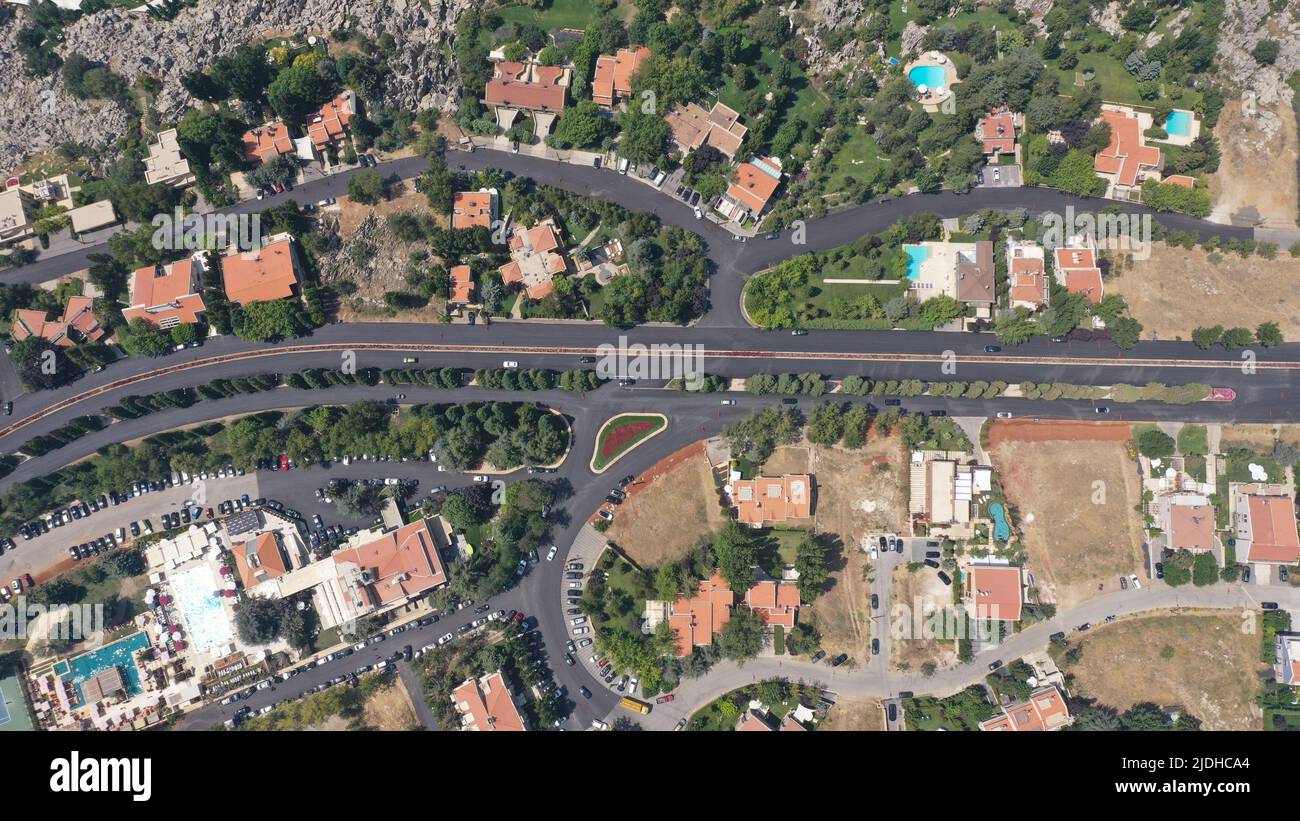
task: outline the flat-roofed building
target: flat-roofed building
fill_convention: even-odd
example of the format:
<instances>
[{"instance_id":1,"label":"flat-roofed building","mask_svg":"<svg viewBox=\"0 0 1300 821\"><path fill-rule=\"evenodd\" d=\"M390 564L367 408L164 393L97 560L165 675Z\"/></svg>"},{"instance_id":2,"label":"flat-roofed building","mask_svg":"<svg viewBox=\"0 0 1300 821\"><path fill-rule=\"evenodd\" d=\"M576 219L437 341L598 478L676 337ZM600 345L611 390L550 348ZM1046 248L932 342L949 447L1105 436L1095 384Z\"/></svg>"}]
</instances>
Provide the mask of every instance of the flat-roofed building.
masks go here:
<instances>
[{"instance_id":1,"label":"flat-roofed building","mask_svg":"<svg viewBox=\"0 0 1300 821\"><path fill-rule=\"evenodd\" d=\"M159 132L155 141L150 143L148 154L145 160L145 181L150 184L158 184L173 187L183 187L191 184L196 180L188 161L181 151L178 141L176 128Z\"/></svg>"}]
</instances>

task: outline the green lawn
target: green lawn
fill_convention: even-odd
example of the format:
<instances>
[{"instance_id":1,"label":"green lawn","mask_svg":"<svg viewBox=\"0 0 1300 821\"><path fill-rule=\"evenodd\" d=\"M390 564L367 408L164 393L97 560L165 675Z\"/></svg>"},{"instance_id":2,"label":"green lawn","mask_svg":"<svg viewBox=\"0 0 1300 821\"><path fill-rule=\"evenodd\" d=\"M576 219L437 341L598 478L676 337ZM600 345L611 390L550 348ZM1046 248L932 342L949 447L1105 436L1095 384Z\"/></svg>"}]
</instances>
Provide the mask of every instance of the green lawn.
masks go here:
<instances>
[{"instance_id":1,"label":"green lawn","mask_svg":"<svg viewBox=\"0 0 1300 821\"><path fill-rule=\"evenodd\" d=\"M845 187L846 179L850 177L858 181L871 182L889 166L889 160L879 158L880 151L874 137L860 127L855 127L850 137L835 154L830 167L830 175L825 187L825 194L838 191Z\"/></svg>"},{"instance_id":2,"label":"green lawn","mask_svg":"<svg viewBox=\"0 0 1300 821\"><path fill-rule=\"evenodd\" d=\"M583 30L596 16L596 7L587 0L550 0L549 6L542 11L522 5L507 6L498 12L504 22L524 24L534 23L546 30L567 28Z\"/></svg>"},{"instance_id":3,"label":"green lawn","mask_svg":"<svg viewBox=\"0 0 1300 821\"><path fill-rule=\"evenodd\" d=\"M812 86L807 75L794 63L789 86L795 93L793 102L785 111L782 120L792 117L799 117L812 122L818 122L828 105L828 101L822 93ZM719 100L724 104L738 111L744 111L743 101L746 95L756 90L761 94L766 94L768 87L768 76L759 74L757 65L754 65L757 82L755 88L748 91L740 91L729 74L719 92ZM775 51L764 48L758 61L770 69L774 69L780 61L780 55Z\"/></svg>"}]
</instances>

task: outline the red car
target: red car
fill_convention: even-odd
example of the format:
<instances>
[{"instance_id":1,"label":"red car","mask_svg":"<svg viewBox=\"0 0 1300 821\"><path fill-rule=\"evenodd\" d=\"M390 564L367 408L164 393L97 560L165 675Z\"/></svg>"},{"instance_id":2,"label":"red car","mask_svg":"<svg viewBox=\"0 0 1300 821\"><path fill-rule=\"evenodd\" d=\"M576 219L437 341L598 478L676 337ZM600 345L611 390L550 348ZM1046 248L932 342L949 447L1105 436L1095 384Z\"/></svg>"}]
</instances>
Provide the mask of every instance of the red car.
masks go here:
<instances>
[{"instance_id":1,"label":"red car","mask_svg":"<svg viewBox=\"0 0 1300 821\"><path fill-rule=\"evenodd\" d=\"M210 507L206 509L206 515L208 519L214 518L214 513L213 508Z\"/></svg>"},{"instance_id":2,"label":"red car","mask_svg":"<svg viewBox=\"0 0 1300 821\"><path fill-rule=\"evenodd\" d=\"M29 572L23 576L26 587L31 588L35 586L35 582Z\"/></svg>"},{"instance_id":3,"label":"red car","mask_svg":"<svg viewBox=\"0 0 1300 821\"><path fill-rule=\"evenodd\" d=\"M286 471L290 469L289 464L289 460L287 456L283 455L280 458L280 470Z\"/></svg>"},{"instance_id":4,"label":"red car","mask_svg":"<svg viewBox=\"0 0 1300 821\"><path fill-rule=\"evenodd\" d=\"M675 699L675 695L671 694L667 694L656 699L656 704L661 704L670 702Z\"/></svg>"},{"instance_id":5,"label":"red car","mask_svg":"<svg viewBox=\"0 0 1300 821\"><path fill-rule=\"evenodd\" d=\"M609 664L608 659L601 659L598 663L598 669L604 670Z\"/></svg>"},{"instance_id":6,"label":"red car","mask_svg":"<svg viewBox=\"0 0 1300 821\"><path fill-rule=\"evenodd\" d=\"M516 613L513 619L514 623L520 623L524 621L526 617L521 611L520 613Z\"/></svg>"}]
</instances>

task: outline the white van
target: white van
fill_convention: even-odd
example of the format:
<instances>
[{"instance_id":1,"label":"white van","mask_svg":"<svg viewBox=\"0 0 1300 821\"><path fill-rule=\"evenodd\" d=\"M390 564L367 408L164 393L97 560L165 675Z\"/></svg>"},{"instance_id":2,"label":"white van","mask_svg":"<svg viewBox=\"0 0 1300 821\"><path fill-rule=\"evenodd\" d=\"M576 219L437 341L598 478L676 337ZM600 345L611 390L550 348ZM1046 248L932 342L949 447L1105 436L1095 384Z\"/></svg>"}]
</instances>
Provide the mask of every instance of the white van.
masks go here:
<instances>
[{"instance_id":1,"label":"white van","mask_svg":"<svg viewBox=\"0 0 1300 821\"><path fill-rule=\"evenodd\" d=\"M629 160L626 158L621 158L619 162L619 173L625 175L626 175L628 170L629 164Z\"/></svg>"}]
</instances>

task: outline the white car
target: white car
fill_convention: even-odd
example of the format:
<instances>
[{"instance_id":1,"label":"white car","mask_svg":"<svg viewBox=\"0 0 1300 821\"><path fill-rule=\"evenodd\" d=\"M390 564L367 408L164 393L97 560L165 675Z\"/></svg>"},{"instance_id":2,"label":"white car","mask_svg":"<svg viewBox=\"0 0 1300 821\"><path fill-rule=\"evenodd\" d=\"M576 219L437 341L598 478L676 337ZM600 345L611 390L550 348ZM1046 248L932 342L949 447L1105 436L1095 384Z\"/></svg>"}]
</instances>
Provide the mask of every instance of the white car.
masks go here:
<instances>
[{"instance_id":1,"label":"white car","mask_svg":"<svg viewBox=\"0 0 1300 821\"><path fill-rule=\"evenodd\" d=\"M702 218L702 213L698 206L693 208L694 215L697 220Z\"/></svg>"},{"instance_id":2,"label":"white car","mask_svg":"<svg viewBox=\"0 0 1300 821\"><path fill-rule=\"evenodd\" d=\"M509 360L503 361L503 367L510 369L518 368L519 364L517 361Z\"/></svg>"},{"instance_id":3,"label":"white car","mask_svg":"<svg viewBox=\"0 0 1300 821\"><path fill-rule=\"evenodd\" d=\"M593 730L601 731L608 730L609 725L605 722L598 719L594 719L591 726Z\"/></svg>"},{"instance_id":4,"label":"white car","mask_svg":"<svg viewBox=\"0 0 1300 821\"><path fill-rule=\"evenodd\" d=\"M258 715L265 715L269 713L273 710L275 705L266 705L258 711Z\"/></svg>"},{"instance_id":5,"label":"white car","mask_svg":"<svg viewBox=\"0 0 1300 821\"><path fill-rule=\"evenodd\" d=\"M592 639L583 639L578 642L578 646L582 648L589 647L592 643Z\"/></svg>"},{"instance_id":6,"label":"white car","mask_svg":"<svg viewBox=\"0 0 1300 821\"><path fill-rule=\"evenodd\" d=\"M584 616L578 616L570 620L571 625L576 626L582 625L587 623L588 619Z\"/></svg>"},{"instance_id":7,"label":"white car","mask_svg":"<svg viewBox=\"0 0 1300 821\"><path fill-rule=\"evenodd\" d=\"M476 483L484 483L488 481L488 477L485 475L476 475L473 480Z\"/></svg>"},{"instance_id":8,"label":"white car","mask_svg":"<svg viewBox=\"0 0 1300 821\"><path fill-rule=\"evenodd\" d=\"M1130 574L1130 581L1132 585L1133 585L1135 589L1141 589L1141 585L1138 576L1135 574Z\"/></svg>"},{"instance_id":9,"label":"white car","mask_svg":"<svg viewBox=\"0 0 1300 821\"><path fill-rule=\"evenodd\" d=\"M453 639L453 633L447 633L438 640L437 644L440 646L445 644Z\"/></svg>"},{"instance_id":10,"label":"white car","mask_svg":"<svg viewBox=\"0 0 1300 821\"><path fill-rule=\"evenodd\" d=\"M552 545L549 549L546 558L549 561L553 561L558 551L558 546Z\"/></svg>"},{"instance_id":11,"label":"white car","mask_svg":"<svg viewBox=\"0 0 1300 821\"><path fill-rule=\"evenodd\" d=\"M1013 414L1009 412L998 412L995 416L999 419L1008 419L1013 418Z\"/></svg>"},{"instance_id":12,"label":"white car","mask_svg":"<svg viewBox=\"0 0 1300 821\"><path fill-rule=\"evenodd\" d=\"M878 557L878 549L874 547L870 549L870 558L875 561Z\"/></svg>"},{"instance_id":13,"label":"white car","mask_svg":"<svg viewBox=\"0 0 1300 821\"><path fill-rule=\"evenodd\" d=\"M573 635L578 636L585 635L591 632L591 628L583 626L581 627L577 627L572 630Z\"/></svg>"},{"instance_id":14,"label":"white car","mask_svg":"<svg viewBox=\"0 0 1300 821\"><path fill-rule=\"evenodd\" d=\"M364 641L359 642L353 646L354 651L359 651L363 650L366 646L368 642Z\"/></svg>"}]
</instances>

